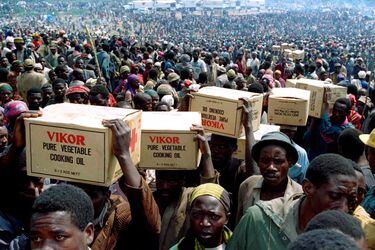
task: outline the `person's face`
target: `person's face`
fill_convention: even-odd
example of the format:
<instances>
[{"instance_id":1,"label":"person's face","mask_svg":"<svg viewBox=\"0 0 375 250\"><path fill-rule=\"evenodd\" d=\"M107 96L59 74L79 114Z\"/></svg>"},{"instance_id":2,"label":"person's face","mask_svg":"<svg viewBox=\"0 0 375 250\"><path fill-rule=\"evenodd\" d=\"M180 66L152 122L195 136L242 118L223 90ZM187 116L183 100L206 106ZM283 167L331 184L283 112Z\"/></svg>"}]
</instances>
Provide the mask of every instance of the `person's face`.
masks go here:
<instances>
[{"instance_id":1,"label":"person's face","mask_svg":"<svg viewBox=\"0 0 375 250\"><path fill-rule=\"evenodd\" d=\"M47 101L46 100L48 101L51 97L53 93L53 92L52 88L44 88L46 89L42 89L43 95L43 101Z\"/></svg>"},{"instance_id":2,"label":"person's face","mask_svg":"<svg viewBox=\"0 0 375 250\"><path fill-rule=\"evenodd\" d=\"M270 186L275 186L282 185L286 181L289 168L291 165L287 158L286 151L285 149L279 146L274 145L270 145L261 149L259 159L257 163L261 174L263 177L266 184Z\"/></svg>"},{"instance_id":3,"label":"person's face","mask_svg":"<svg viewBox=\"0 0 375 250\"><path fill-rule=\"evenodd\" d=\"M30 228L30 242L32 250L50 249L59 250L67 249L72 250L87 250L89 245L92 243L94 236L94 229L92 223L88 224L86 228L82 231L73 223L71 215L68 212L62 211L52 212L44 214L37 213L32 216Z\"/></svg>"},{"instance_id":4,"label":"person's face","mask_svg":"<svg viewBox=\"0 0 375 250\"><path fill-rule=\"evenodd\" d=\"M156 174L156 186L158 194L165 201L169 201L174 199L178 197L184 185L184 182L182 176L177 172L179 171L158 171L157 169Z\"/></svg>"},{"instance_id":5,"label":"person's face","mask_svg":"<svg viewBox=\"0 0 375 250\"><path fill-rule=\"evenodd\" d=\"M337 66L334 68L334 72L337 74L339 74L341 69L341 66Z\"/></svg>"},{"instance_id":6,"label":"person's face","mask_svg":"<svg viewBox=\"0 0 375 250\"><path fill-rule=\"evenodd\" d=\"M41 60L40 58L40 63L44 68L46 65L46 61L43 57Z\"/></svg>"},{"instance_id":7,"label":"person's face","mask_svg":"<svg viewBox=\"0 0 375 250\"><path fill-rule=\"evenodd\" d=\"M40 93L32 93L27 99L29 105L29 109L32 110L39 110L40 105L41 106L43 99L42 94Z\"/></svg>"},{"instance_id":8,"label":"person's face","mask_svg":"<svg viewBox=\"0 0 375 250\"><path fill-rule=\"evenodd\" d=\"M66 92L66 85L63 83L58 83L53 87L53 91L55 95L55 96L60 97L61 97L65 96Z\"/></svg>"},{"instance_id":9,"label":"person's face","mask_svg":"<svg viewBox=\"0 0 375 250\"><path fill-rule=\"evenodd\" d=\"M40 67L36 67L35 66L34 71L42 74L43 73L43 69Z\"/></svg>"},{"instance_id":10,"label":"person's face","mask_svg":"<svg viewBox=\"0 0 375 250\"><path fill-rule=\"evenodd\" d=\"M228 144L227 142L218 137L212 135L210 143L210 147L212 154L212 159L215 166L220 166L220 165L225 163L231 159L232 155L236 149Z\"/></svg>"},{"instance_id":11,"label":"person's face","mask_svg":"<svg viewBox=\"0 0 375 250\"><path fill-rule=\"evenodd\" d=\"M155 109L156 104L159 102L159 96L152 96L152 110L156 110Z\"/></svg>"},{"instance_id":12,"label":"person's face","mask_svg":"<svg viewBox=\"0 0 375 250\"><path fill-rule=\"evenodd\" d=\"M15 46L17 50L22 50L23 49L23 45L25 44L21 43L15 43Z\"/></svg>"},{"instance_id":13,"label":"person's face","mask_svg":"<svg viewBox=\"0 0 375 250\"><path fill-rule=\"evenodd\" d=\"M133 69L133 74L138 74L139 72L139 66L134 66Z\"/></svg>"},{"instance_id":14,"label":"person's face","mask_svg":"<svg viewBox=\"0 0 375 250\"><path fill-rule=\"evenodd\" d=\"M305 194L311 201L311 205L313 209L313 212L317 214L323 211L330 210L339 210L348 213L349 211L350 204L355 204L356 200L357 192L357 178L355 177L343 175L336 175L332 176L328 182L323 184L318 187L314 185L306 179L303 181L302 186Z\"/></svg>"},{"instance_id":15,"label":"person's face","mask_svg":"<svg viewBox=\"0 0 375 250\"><path fill-rule=\"evenodd\" d=\"M139 85L139 80L138 79L136 80L131 82L131 87L134 89L138 89L140 84Z\"/></svg>"},{"instance_id":16,"label":"person's face","mask_svg":"<svg viewBox=\"0 0 375 250\"><path fill-rule=\"evenodd\" d=\"M64 58L62 57L61 56L58 60L58 64L61 65L65 65L66 63Z\"/></svg>"},{"instance_id":17,"label":"person's face","mask_svg":"<svg viewBox=\"0 0 375 250\"><path fill-rule=\"evenodd\" d=\"M9 66L9 63L8 59L4 57L1 61L1 66L5 68Z\"/></svg>"},{"instance_id":18,"label":"person's face","mask_svg":"<svg viewBox=\"0 0 375 250\"><path fill-rule=\"evenodd\" d=\"M12 49L12 43L10 42L9 41L6 45L8 49Z\"/></svg>"},{"instance_id":19,"label":"person's face","mask_svg":"<svg viewBox=\"0 0 375 250\"><path fill-rule=\"evenodd\" d=\"M72 93L67 96L69 100L70 103L81 104L88 104L88 98L86 98L85 99L84 94L80 93Z\"/></svg>"},{"instance_id":20,"label":"person's face","mask_svg":"<svg viewBox=\"0 0 375 250\"><path fill-rule=\"evenodd\" d=\"M84 64L82 60L77 60L75 65L76 67L77 68L84 69Z\"/></svg>"},{"instance_id":21,"label":"person's face","mask_svg":"<svg viewBox=\"0 0 375 250\"><path fill-rule=\"evenodd\" d=\"M204 247L209 248L213 248L219 246L222 242L222 236L224 228L228 221L227 214L223 206L218 199L211 196L201 196L195 199L192 205L190 213L190 219L191 229L192 233Z\"/></svg>"},{"instance_id":22,"label":"person's face","mask_svg":"<svg viewBox=\"0 0 375 250\"><path fill-rule=\"evenodd\" d=\"M145 97L143 101L141 109L144 111L152 111L153 109L153 105L152 98L150 97Z\"/></svg>"},{"instance_id":23,"label":"person's face","mask_svg":"<svg viewBox=\"0 0 375 250\"><path fill-rule=\"evenodd\" d=\"M295 135L297 131L292 129L280 129L281 132L287 135L290 139L294 139Z\"/></svg>"},{"instance_id":24,"label":"person's face","mask_svg":"<svg viewBox=\"0 0 375 250\"><path fill-rule=\"evenodd\" d=\"M50 81L52 82L57 79L57 76L55 72L56 71L50 70L48 76L49 74Z\"/></svg>"},{"instance_id":25,"label":"person's face","mask_svg":"<svg viewBox=\"0 0 375 250\"><path fill-rule=\"evenodd\" d=\"M8 142L8 132L6 128L4 127L0 127L0 152L7 146ZM1 120L1 116L0 118Z\"/></svg>"},{"instance_id":26,"label":"person's face","mask_svg":"<svg viewBox=\"0 0 375 250\"><path fill-rule=\"evenodd\" d=\"M338 125L342 124L345 120L347 115L346 105L344 104L339 103L335 103L332 111L332 115L331 115L330 119L333 124Z\"/></svg>"},{"instance_id":27,"label":"person's face","mask_svg":"<svg viewBox=\"0 0 375 250\"><path fill-rule=\"evenodd\" d=\"M10 57L12 62L16 60L17 60L17 58L15 54L16 53L12 53Z\"/></svg>"},{"instance_id":28,"label":"person's face","mask_svg":"<svg viewBox=\"0 0 375 250\"><path fill-rule=\"evenodd\" d=\"M103 97L102 94L99 94L95 95L91 95L89 96L89 100L91 105L102 106L108 106L108 100Z\"/></svg>"},{"instance_id":29,"label":"person's face","mask_svg":"<svg viewBox=\"0 0 375 250\"><path fill-rule=\"evenodd\" d=\"M323 65L320 63L316 63L316 67L319 68Z\"/></svg>"},{"instance_id":30,"label":"person's face","mask_svg":"<svg viewBox=\"0 0 375 250\"><path fill-rule=\"evenodd\" d=\"M11 101L12 95L13 95L11 91L5 90L3 90L0 94L0 101L4 104L10 101Z\"/></svg>"},{"instance_id":31,"label":"person's face","mask_svg":"<svg viewBox=\"0 0 375 250\"><path fill-rule=\"evenodd\" d=\"M195 62L196 61L199 59L199 53L197 52L193 52L192 56Z\"/></svg>"},{"instance_id":32,"label":"person's face","mask_svg":"<svg viewBox=\"0 0 375 250\"><path fill-rule=\"evenodd\" d=\"M52 48L50 49L51 53L51 54L55 55L57 51L57 49L56 48Z\"/></svg>"},{"instance_id":33,"label":"person's face","mask_svg":"<svg viewBox=\"0 0 375 250\"><path fill-rule=\"evenodd\" d=\"M65 79L63 80L68 80L69 76L69 71L67 67L64 67L64 71L62 71L59 77L60 78Z\"/></svg>"}]
</instances>

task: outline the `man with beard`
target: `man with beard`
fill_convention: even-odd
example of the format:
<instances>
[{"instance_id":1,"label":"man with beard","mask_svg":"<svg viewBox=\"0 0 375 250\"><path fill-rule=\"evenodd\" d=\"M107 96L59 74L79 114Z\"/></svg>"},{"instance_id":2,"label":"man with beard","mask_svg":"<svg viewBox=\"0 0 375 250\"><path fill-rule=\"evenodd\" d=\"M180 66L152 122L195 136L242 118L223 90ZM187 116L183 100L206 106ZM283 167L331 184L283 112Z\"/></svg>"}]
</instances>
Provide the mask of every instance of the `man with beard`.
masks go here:
<instances>
[{"instance_id":1,"label":"man with beard","mask_svg":"<svg viewBox=\"0 0 375 250\"><path fill-rule=\"evenodd\" d=\"M309 128L305 134L304 137L305 142L308 147L307 152L310 160L314 159L318 155L326 153L337 153L337 140L342 131L346 128L351 127L353 128L353 125L348 121L347 117L350 111L351 107L350 100L346 98L338 98L334 104L331 116L329 116L327 99L325 96L324 105L324 113L321 119L313 118Z\"/></svg>"}]
</instances>

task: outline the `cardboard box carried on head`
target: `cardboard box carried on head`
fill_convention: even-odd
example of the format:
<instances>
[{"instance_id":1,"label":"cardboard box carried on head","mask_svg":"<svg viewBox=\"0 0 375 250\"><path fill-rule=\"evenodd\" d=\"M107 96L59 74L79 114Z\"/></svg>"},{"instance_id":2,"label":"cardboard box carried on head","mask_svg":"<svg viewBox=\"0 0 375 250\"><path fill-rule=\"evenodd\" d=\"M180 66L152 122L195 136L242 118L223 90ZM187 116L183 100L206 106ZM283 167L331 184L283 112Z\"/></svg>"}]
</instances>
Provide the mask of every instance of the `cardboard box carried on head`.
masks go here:
<instances>
[{"instance_id":1,"label":"cardboard box carried on head","mask_svg":"<svg viewBox=\"0 0 375 250\"><path fill-rule=\"evenodd\" d=\"M270 132L280 131L280 126L274 125L260 124L259 131L258 129L255 133L254 131L254 136L255 142L257 142L261 140L262 136ZM247 137L243 136L237 139L237 150L234 152L233 157L240 159L245 160L246 139L246 138Z\"/></svg>"},{"instance_id":2,"label":"cardboard box carried on head","mask_svg":"<svg viewBox=\"0 0 375 250\"><path fill-rule=\"evenodd\" d=\"M329 108L331 109L336 100L343 97L345 98L347 95L347 89L348 88L332 84L328 84L322 81L317 80L313 80L301 78L297 81L296 88L302 89L310 91L310 103L309 116L315 117L317 118L321 118L323 114L323 99L326 91L329 90L328 100Z\"/></svg>"},{"instance_id":3,"label":"cardboard box carried on head","mask_svg":"<svg viewBox=\"0 0 375 250\"><path fill-rule=\"evenodd\" d=\"M269 96L268 105L268 122L272 124L281 125L304 126L306 125L309 114L309 109L310 91L300 89L292 88L274 88Z\"/></svg>"},{"instance_id":4,"label":"cardboard box carried on head","mask_svg":"<svg viewBox=\"0 0 375 250\"><path fill-rule=\"evenodd\" d=\"M43 117L25 119L26 135L27 174L31 176L43 177L102 186L109 186L122 176L122 171L115 156L112 151L113 138L111 129L103 126L102 119L121 119L127 121L131 131L130 152L134 164L138 164L140 159L141 125L141 111L128 109L106 107L64 103L47 106L43 111Z\"/></svg>"},{"instance_id":5,"label":"cardboard box carried on head","mask_svg":"<svg viewBox=\"0 0 375 250\"><path fill-rule=\"evenodd\" d=\"M198 143L194 138L198 133L190 130L193 124L200 125L201 123L201 115L197 112L144 112L142 116L141 157L139 167L146 169L173 170L183 170L196 169L200 162L200 153Z\"/></svg>"},{"instance_id":6,"label":"cardboard box carried on head","mask_svg":"<svg viewBox=\"0 0 375 250\"><path fill-rule=\"evenodd\" d=\"M202 116L202 125L208 133L209 132L238 139L242 133L242 109L243 101L239 98L249 98L252 106L252 125L254 131L258 130L262 113L263 95L249 92L215 87L204 87L197 92L193 93L194 98L191 99L189 107L189 111L201 112Z\"/></svg>"}]
</instances>

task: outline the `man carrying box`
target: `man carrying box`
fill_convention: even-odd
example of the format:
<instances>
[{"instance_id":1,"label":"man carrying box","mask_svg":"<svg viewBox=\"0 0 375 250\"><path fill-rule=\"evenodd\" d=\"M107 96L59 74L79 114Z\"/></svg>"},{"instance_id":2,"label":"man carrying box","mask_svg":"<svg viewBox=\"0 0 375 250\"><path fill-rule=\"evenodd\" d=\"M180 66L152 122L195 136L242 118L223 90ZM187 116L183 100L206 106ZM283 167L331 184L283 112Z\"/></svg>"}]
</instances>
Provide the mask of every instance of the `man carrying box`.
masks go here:
<instances>
[{"instance_id":1,"label":"man carrying box","mask_svg":"<svg viewBox=\"0 0 375 250\"><path fill-rule=\"evenodd\" d=\"M306 145L308 145L307 152L310 160L314 159L318 155L326 153L337 153L337 139L340 134L344 129L350 127L354 126L348 121L347 117L350 113L351 105L349 99L345 98L341 98L337 99L333 107L332 114L333 115L329 116L329 109L327 101L327 96L329 92L326 88L323 100L323 109L324 109L322 118L320 119L312 117L310 126L304 136L304 140Z\"/></svg>"}]
</instances>

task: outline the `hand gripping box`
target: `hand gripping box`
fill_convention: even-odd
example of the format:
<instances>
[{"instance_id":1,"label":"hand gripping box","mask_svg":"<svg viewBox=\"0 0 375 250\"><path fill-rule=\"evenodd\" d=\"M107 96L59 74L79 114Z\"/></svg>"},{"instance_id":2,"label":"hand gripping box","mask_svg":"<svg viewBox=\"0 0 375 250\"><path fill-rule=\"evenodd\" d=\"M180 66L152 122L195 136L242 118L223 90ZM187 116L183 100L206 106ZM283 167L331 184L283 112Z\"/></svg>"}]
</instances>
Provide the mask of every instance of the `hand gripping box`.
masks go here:
<instances>
[{"instance_id":1,"label":"hand gripping box","mask_svg":"<svg viewBox=\"0 0 375 250\"><path fill-rule=\"evenodd\" d=\"M128 122L131 131L130 152L134 164L138 164L140 159L141 121L141 111L126 109L65 103L48 106L43 110L43 116L38 118L25 119L26 135L27 171L29 176L46 177L63 180L102 186L109 186L121 176L122 172L117 160L112 151L112 131L102 125L102 119L122 119Z\"/></svg>"},{"instance_id":2,"label":"hand gripping box","mask_svg":"<svg viewBox=\"0 0 375 250\"><path fill-rule=\"evenodd\" d=\"M310 91L300 89L292 88L274 88L271 93L269 97L268 106L268 122L273 124L282 125L305 126L308 118L309 110Z\"/></svg>"},{"instance_id":3,"label":"hand gripping box","mask_svg":"<svg viewBox=\"0 0 375 250\"><path fill-rule=\"evenodd\" d=\"M194 138L197 134L197 132L189 130L193 124L200 125L201 123L201 115L197 112L144 112L142 116L141 157L139 167L146 169L180 170L196 169L199 165L201 156L198 145L198 141L194 141Z\"/></svg>"},{"instance_id":4,"label":"hand gripping box","mask_svg":"<svg viewBox=\"0 0 375 250\"><path fill-rule=\"evenodd\" d=\"M263 95L249 92L215 87L204 87L197 92L192 94L195 96L191 100L189 109L190 111L201 112L202 118L202 124L206 131L212 133L235 138L239 138L242 133L242 109L243 101L239 98L249 98L252 106L252 125L254 131L258 130L260 122L262 109Z\"/></svg>"},{"instance_id":5,"label":"hand gripping box","mask_svg":"<svg viewBox=\"0 0 375 250\"><path fill-rule=\"evenodd\" d=\"M258 129L255 133L254 131L254 136L255 142L257 142L261 140L262 136L270 132L280 131L280 126L263 124L260 124L259 131ZM247 137L243 136L237 139L237 149L234 153L233 156L236 158L243 160L245 160L246 139L246 138Z\"/></svg>"},{"instance_id":6,"label":"hand gripping box","mask_svg":"<svg viewBox=\"0 0 375 250\"><path fill-rule=\"evenodd\" d=\"M296 88L308 90L310 91L310 104L309 115L317 118L321 118L323 114L323 99L327 88L330 91L328 97L328 103L330 108L332 108L335 101L340 98L347 96L347 88L337 85L324 83L323 81L306 79L299 79L296 84Z\"/></svg>"}]
</instances>

